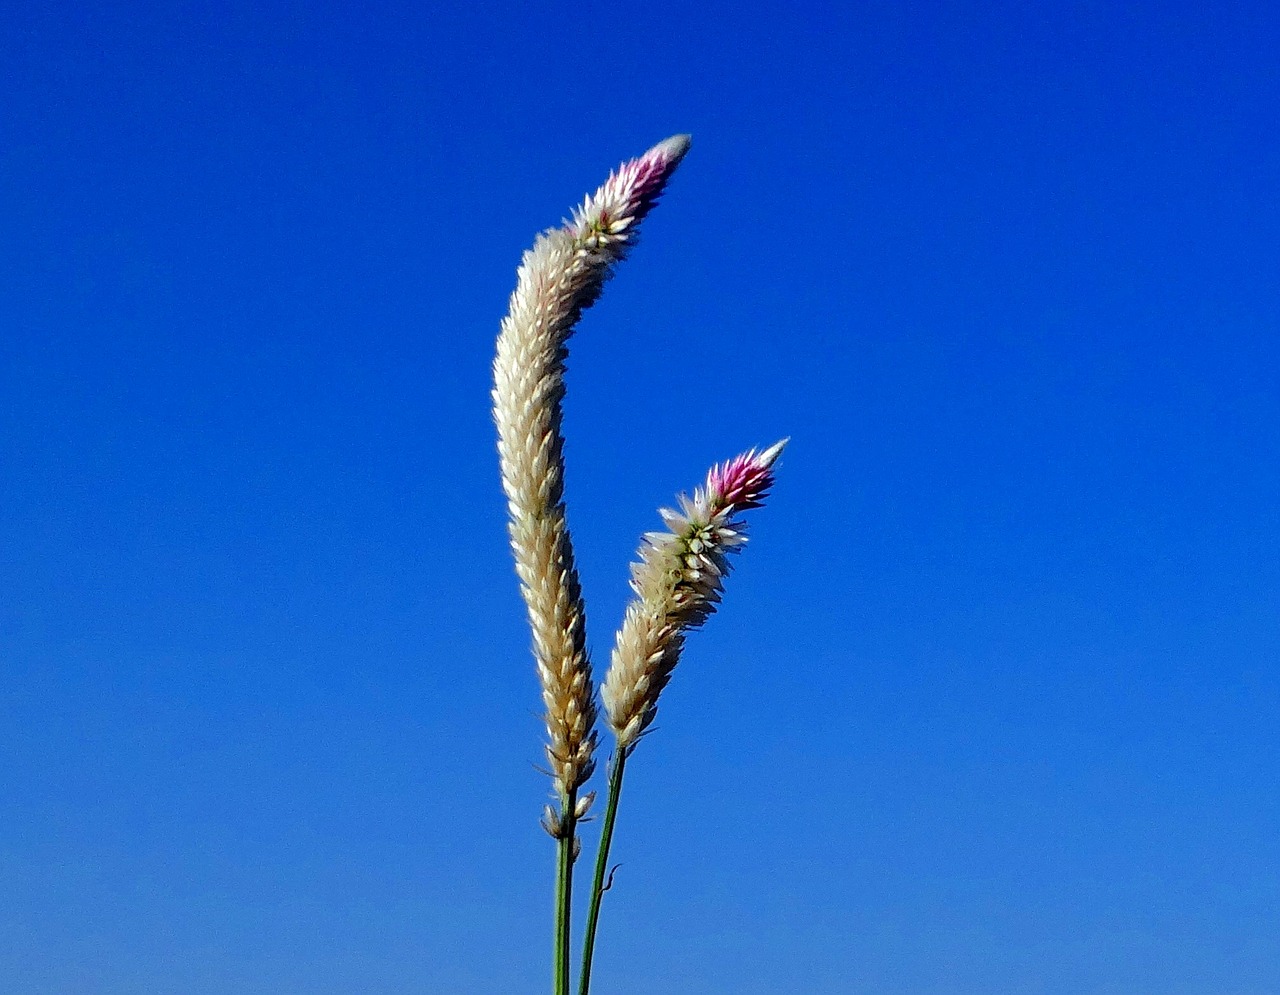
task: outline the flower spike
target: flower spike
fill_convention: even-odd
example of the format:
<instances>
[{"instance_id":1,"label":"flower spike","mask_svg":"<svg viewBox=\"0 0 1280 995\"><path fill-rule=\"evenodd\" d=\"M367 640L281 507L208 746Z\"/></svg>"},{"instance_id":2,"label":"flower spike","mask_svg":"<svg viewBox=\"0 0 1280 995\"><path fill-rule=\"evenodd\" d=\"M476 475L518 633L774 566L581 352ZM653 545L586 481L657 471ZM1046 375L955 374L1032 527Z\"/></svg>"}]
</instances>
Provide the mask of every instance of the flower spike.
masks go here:
<instances>
[{"instance_id":1,"label":"flower spike","mask_svg":"<svg viewBox=\"0 0 1280 995\"><path fill-rule=\"evenodd\" d=\"M596 704L585 636L585 613L563 501L564 458L561 428L567 343L582 312L596 300L612 269L635 243L640 222L653 207L689 146L688 136L674 136L619 167L562 227L542 233L523 257L498 340L492 393L503 484L508 503L511 544L533 634L533 649L542 688L548 739L546 754L562 809L559 818L545 820L551 834L572 833L573 795L594 770Z\"/></svg>"},{"instance_id":2,"label":"flower spike","mask_svg":"<svg viewBox=\"0 0 1280 995\"><path fill-rule=\"evenodd\" d=\"M655 720L659 698L679 660L686 633L702 625L715 611L731 566L728 556L747 542L745 523L732 517L738 511L761 507L774 481L773 467L787 439L761 452L752 450L709 470L705 484L690 497L679 495L680 510L660 509L667 531L645 533L637 562L632 565L632 587L635 597L626 610L601 692L609 724L616 737L620 754L629 751Z\"/></svg>"}]
</instances>

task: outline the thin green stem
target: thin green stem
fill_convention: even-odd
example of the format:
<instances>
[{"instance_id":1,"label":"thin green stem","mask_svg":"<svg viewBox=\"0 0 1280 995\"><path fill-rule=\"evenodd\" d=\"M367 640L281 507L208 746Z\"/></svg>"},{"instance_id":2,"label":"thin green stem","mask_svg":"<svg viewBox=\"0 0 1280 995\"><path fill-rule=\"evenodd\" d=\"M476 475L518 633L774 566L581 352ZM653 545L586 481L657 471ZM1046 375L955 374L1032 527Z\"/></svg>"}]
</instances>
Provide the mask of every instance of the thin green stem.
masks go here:
<instances>
[{"instance_id":1,"label":"thin green stem","mask_svg":"<svg viewBox=\"0 0 1280 995\"><path fill-rule=\"evenodd\" d=\"M562 827L558 841L556 888L554 964L554 995L570 995L570 945L572 882L576 828L575 810L577 801L575 788L561 797Z\"/></svg>"},{"instance_id":2,"label":"thin green stem","mask_svg":"<svg viewBox=\"0 0 1280 995\"><path fill-rule=\"evenodd\" d=\"M585 929L582 965L579 982L579 995L588 995L595 941L603 895L607 887L605 881L610 849L628 750L622 749L615 754L611 766L607 801L595 867L594 877Z\"/></svg>"}]
</instances>

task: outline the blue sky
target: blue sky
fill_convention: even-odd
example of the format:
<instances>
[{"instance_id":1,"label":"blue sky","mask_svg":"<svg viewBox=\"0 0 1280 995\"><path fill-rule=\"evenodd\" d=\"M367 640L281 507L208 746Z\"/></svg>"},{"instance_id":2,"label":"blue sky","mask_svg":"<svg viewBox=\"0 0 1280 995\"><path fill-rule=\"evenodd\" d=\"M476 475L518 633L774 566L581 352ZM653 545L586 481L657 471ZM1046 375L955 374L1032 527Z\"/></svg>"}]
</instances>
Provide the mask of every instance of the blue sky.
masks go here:
<instances>
[{"instance_id":1,"label":"blue sky","mask_svg":"<svg viewBox=\"0 0 1280 995\"><path fill-rule=\"evenodd\" d=\"M606 662L637 537L712 462L790 434L774 499L760 512L720 614L695 637L628 776L595 975L600 993L1259 993L1280 991L1280 470L1280 152L1275 7L1269 4L697 5L369 5L38 5L19 1L0 36L0 707L0 990L16 993L506 993L548 989L553 848L535 824L544 799L536 682L506 538L487 394L493 342L521 251L619 163L673 132L692 132L695 143L643 239L574 338L567 405L568 498L598 666Z\"/></svg>"}]
</instances>

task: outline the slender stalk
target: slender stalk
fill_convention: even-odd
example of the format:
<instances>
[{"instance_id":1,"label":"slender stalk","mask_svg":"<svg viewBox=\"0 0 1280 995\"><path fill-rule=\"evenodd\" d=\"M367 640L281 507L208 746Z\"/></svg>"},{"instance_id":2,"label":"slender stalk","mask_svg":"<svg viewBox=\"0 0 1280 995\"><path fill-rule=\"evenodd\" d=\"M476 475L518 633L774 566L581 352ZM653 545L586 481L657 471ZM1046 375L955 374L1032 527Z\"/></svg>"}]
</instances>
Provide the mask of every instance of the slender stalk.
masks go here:
<instances>
[{"instance_id":1,"label":"slender stalk","mask_svg":"<svg viewBox=\"0 0 1280 995\"><path fill-rule=\"evenodd\" d=\"M554 995L569 995L571 982L570 959L572 883L576 834L576 789L570 789L562 799L562 820L561 833L557 841L557 860L554 959Z\"/></svg>"},{"instance_id":2,"label":"slender stalk","mask_svg":"<svg viewBox=\"0 0 1280 995\"><path fill-rule=\"evenodd\" d=\"M608 795L597 856L584 937L583 957L579 983L579 995L589 995L589 989L595 940L605 885L605 878L616 816L622 785L625 763L629 750L621 747L616 753L611 765Z\"/></svg>"}]
</instances>

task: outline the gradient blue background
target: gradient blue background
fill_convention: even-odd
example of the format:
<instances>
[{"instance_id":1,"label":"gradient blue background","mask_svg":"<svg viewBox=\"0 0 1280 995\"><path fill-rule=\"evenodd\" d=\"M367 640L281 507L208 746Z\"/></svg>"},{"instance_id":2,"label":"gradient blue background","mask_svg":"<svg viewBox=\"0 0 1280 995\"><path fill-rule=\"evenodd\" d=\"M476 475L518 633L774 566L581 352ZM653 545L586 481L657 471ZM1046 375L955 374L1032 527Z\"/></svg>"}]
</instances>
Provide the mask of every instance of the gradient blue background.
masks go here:
<instances>
[{"instance_id":1,"label":"gradient blue background","mask_svg":"<svg viewBox=\"0 0 1280 995\"><path fill-rule=\"evenodd\" d=\"M1280 14L1274 4L1028 4L672 5L477 4L451 12L420 4L43 5L19 1L0 36L0 989L7 993L526 993L549 989L551 846L535 824L544 796L536 683L506 540L487 394L493 341L521 251L623 159L680 130L695 144L643 240L574 339L567 407L569 501L598 665L606 663L637 535L714 460L791 435L774 501L760 512L721 613L691 642L653 735L630 766L596 973L599 993L1274 993L1280 990L1280 207Z\"/></svg>"}]
</instances>

